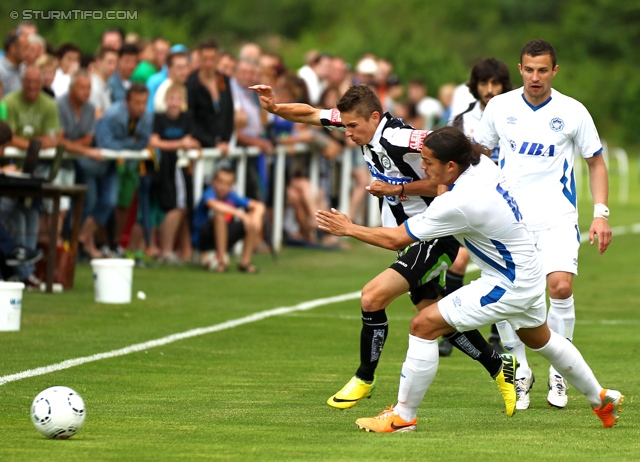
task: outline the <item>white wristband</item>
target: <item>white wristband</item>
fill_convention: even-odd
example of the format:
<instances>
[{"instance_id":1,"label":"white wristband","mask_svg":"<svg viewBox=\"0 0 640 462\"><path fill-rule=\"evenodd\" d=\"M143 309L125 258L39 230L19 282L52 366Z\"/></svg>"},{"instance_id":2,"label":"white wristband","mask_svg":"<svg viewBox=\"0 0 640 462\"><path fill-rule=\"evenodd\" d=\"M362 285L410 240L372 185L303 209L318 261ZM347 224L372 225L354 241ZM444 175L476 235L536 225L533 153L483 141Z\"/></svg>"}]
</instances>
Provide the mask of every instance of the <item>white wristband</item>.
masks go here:
<instances>
[{"instance_id":1,"label":"white wristband","mask_svg":"<svg viewBox=\"0 0 640 462\"><path fill-rule=\"evenodd\" d=\"M594 218L602 218L606 219L609 217L610 213L608 208L605 204L599 203L595 204L594 205Z\"/></svg>"}]
</instances>

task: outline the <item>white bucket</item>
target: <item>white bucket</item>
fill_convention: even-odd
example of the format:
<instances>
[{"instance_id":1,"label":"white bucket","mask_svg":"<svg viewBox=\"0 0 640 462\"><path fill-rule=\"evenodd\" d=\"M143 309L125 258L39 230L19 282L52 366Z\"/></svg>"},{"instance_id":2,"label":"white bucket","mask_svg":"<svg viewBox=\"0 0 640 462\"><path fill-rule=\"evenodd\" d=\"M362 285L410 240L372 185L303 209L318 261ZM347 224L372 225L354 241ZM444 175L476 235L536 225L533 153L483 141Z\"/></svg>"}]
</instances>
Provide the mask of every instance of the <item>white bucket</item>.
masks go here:
<instances>
[{"instance_id":1,"label":"white bucket","mask_svg":"<svg viewBox=\"0 0 640 462\"><path fill-rule=\"evenodd\" d=\"M0 331L19 331L20 327L22 300L23 290L26 286L21 282L0 282Z\"/></svg>"},{"instance_id":2,"label":"white bucket","mask_svg":"<svg viewBox=\"0 0 640 462\"><path fill-rule=\"evenodd\" d=\"M95 294L95 301L101 303L106 303L119 304L130 303L132 298L132 285L134 260L130 259L92 259L91 263L93 274Z\"/></svg>"}]
</instances>

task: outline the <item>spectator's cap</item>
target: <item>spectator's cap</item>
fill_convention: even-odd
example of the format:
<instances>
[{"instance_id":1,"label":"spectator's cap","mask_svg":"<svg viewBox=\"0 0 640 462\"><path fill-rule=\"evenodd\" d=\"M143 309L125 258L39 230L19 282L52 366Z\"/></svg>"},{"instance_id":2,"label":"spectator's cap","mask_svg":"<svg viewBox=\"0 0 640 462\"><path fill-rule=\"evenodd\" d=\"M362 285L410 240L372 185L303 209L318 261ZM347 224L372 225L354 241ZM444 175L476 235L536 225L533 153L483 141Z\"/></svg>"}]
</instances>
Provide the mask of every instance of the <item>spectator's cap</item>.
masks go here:
<instances>
[{"instance_id":1,"label":"spectator's cap","mask_svg":"<svg viewBox=\"0 0 640 462\"><path fill-rule=\"evenodd\" d=\"M4 121L0 121L0 146L4 145L5 144L11 140L13 134L11 129L9 125Z\"/></svg>"},{"instance_id":2,"label":"spectator's cap","mask_svg":"<svg viewBox=\"0 0 640 462\"><path fill-rule=\"evenodd\" d=\"M373 75L377 74L378 70L378 66L376 62L373 58L364 58L357 64L356 68L356 72L360 74L369 75Z\"/></svg>"},{"instance_id":3,"label":"spectator's cap","mask_svg":"<svg viewBox=\"0 0 640 462\"><path fill-rule=\"evenodd\" d=\"M172 46L171 45L169 52L170 53L187 53L187 55L190 51L188 47L182 44L176 44Z\"/></svg>"}]
</instances>

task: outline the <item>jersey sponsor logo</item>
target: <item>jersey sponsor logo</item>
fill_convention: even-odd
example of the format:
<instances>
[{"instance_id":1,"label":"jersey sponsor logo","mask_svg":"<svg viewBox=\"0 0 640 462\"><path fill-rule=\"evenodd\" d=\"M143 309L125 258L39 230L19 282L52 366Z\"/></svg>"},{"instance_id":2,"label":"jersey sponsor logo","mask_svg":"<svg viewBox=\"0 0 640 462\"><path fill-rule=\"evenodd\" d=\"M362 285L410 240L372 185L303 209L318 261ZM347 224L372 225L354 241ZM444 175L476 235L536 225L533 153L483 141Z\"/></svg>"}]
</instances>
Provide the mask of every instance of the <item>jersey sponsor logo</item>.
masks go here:
<instances>
[{"instance_id":1,"label":"jersey sponsor logo","mask_svg":"<svg viewBox=\"0 0 640 462\"><path fill-rule=\"evenodd\" d=\"M408 148L414 151L420 152L422 148L424 141L429 132L425 130L413 130L410 135L409 144Z\"/></svg>"},{"instance_id":2,"label":"jersey sponsor logo","mask_svg":"<svg viewBox=\"0 0 640 462\"><path fill-rule=\"evenodd\" d=\"M511 116L507 118L507 124L514 124L518 121L517 120L515 117Z\"/></svg>"},{"instance_id":3,"label":"jersey sponsor logo","mask_svg":"<svg viewBox=\"0 0 640 462\"><path fill-rule=\"evenodd\" d=\"M342 124L341 119L340 112L337 108L333 108L331 111L330 116L330 122L333 124Z\"/></svg>"},{"instance_id":4,"label":"jersey sponsor logo","mask_svg":"<svg viewBox=\"0 0 640 462\"><path fill-rule=\"evenodd\" d=\"M400 260L397 260L396 263L406 268L409 266L404 262Z\"/></svg>"},{"instance_id":5,"label":"jersey sponsor logo","mask_svg":"<svg viewBox=\"0 0 640 462\"><path fill-rule=\"evenodd\" d=\"M530 155L535 156L550 157L554 157L555 153L555 146L553 145L546 147L543 144L534 142L523 142L518 152L520 154Z\"/></svg>"},{"instance_id":6,"label":"jersey sponsor logo","mask_svg":"<svg viewBox=\"0 0 640 462\"><path fill-rule=\"evenodd\" d=\"M564 121L560 118L555 117L551 120L549 125L551 129L555 132L559 132L562 131L565 125Z\"/></svg>"}]
</instances>

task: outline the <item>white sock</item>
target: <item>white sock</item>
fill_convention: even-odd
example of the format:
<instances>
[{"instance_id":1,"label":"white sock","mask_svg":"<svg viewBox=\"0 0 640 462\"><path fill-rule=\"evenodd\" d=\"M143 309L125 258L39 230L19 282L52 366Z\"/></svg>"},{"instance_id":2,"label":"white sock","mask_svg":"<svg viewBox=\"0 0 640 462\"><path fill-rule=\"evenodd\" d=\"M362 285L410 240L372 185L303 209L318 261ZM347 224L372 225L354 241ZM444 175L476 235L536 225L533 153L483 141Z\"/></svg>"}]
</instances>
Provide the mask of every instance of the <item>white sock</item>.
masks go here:
<instances>
[{"instance_id":1,"label":"white sock","mask_svg":"<svg viewBox=\"0 0 640 462\"><path fill-rule=\"evenodd\" d=\"M398 394L398 402L394 409L399 416L406 421L412 421L417 416L417 410L436 374L439 360L438 345L437 340L429 340L423 339L409 334L409 345L406 358L402 368Z\"/></svg>"},{"instance_id":2,"label":"white sock","mask_svg":"<svg viewBox=\"0 0 640 462\"><path fill-rule=\"evenodd\" d=\"M519 366L516 372L516 378L531 377L532 372L528 364L524 342L521 341L512 327L507 321L501 321L496 324L503 345L508 352L515 355L519 364Z\"/></svg>"},{"instance_id":3,"label":"white sock","mask_svg":"<svg viewBox=\"0 0 640 462\"><path fill-rule=\"evenodd\" d=\"M568 382L585 395L592 406L601 406L600 393L602 388L588 365L576 347L571 342L551 330L551 337L548 343L543 347L539 349L533 350L545 357L561 375L565 377Z\"/></svg>"},{"instance_id":4,"label":"white sock","mask_svg":"<svg viewBox=\"0 0 640 462\"><path fill-rule=\"evenodd\" d=\"M550 298L550 304L547 321L549 328L570 341L572 341L575 322L575 311L573 294L566 299L554 299ZM560 375L551 365L550 370L550 375Z\"/></svg>"}]
</instances>

